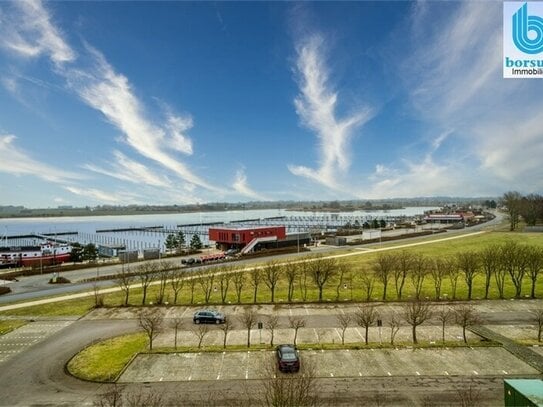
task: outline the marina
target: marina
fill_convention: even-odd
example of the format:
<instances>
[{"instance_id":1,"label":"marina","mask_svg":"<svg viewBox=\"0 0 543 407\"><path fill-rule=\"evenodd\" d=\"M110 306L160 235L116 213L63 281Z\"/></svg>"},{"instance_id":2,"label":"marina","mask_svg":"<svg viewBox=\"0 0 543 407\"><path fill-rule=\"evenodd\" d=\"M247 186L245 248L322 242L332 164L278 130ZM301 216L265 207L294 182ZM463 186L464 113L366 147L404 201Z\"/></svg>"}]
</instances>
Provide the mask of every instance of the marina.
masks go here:
<instances>
[{"instance_id":1,"label":"marina","mask_svg":"<svg viewBox=\"0 0 543 407\"><path fill-rule=\"evenodd\" d=\"M77 242L83 245L91 243L102 246L124 246L126 250L143 252L148 249L158 249L165 252L165 239L170 234L184 233L187 243L193 235L198 235L205 246L209 244L208 233L209 227L222 226L251 227L284 225L288 233L323 233L332 232L347 225L356 228L362 228L365 222L384 221L388 225L399 224L421 219L425 211L435 209L435 207L412 207L396 210L385 211L327 212L294 212L283 210L266 210L192 213L184 214L111 216L56 218L0 219L1 246L25 246L35 245L44 240L48 240L58 243L72 243Z\"/></svg>"}]
</instances>

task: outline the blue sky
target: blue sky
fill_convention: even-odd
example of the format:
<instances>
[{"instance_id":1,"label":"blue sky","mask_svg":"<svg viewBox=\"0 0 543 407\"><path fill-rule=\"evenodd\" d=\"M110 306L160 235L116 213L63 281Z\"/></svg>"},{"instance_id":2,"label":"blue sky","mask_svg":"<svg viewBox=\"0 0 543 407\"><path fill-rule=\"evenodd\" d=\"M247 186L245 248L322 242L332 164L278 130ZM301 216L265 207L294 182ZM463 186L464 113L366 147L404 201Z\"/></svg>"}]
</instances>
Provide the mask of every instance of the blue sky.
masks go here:
<instances>
[{"instance_id":1,"label":"blue sky","mask_svg":"<svg viewBox=\"0 0 543 407\"><path fill-rule=\"evenodd\" d=\"M543 192L543 83L539 80L502 79L502 2L29 2L0 2L0 205L24 205L28 207L146 204L180 204L223 201L367 199L430 196L496 196L514 188L524 193Z\"/></svg>"}]
</instances>

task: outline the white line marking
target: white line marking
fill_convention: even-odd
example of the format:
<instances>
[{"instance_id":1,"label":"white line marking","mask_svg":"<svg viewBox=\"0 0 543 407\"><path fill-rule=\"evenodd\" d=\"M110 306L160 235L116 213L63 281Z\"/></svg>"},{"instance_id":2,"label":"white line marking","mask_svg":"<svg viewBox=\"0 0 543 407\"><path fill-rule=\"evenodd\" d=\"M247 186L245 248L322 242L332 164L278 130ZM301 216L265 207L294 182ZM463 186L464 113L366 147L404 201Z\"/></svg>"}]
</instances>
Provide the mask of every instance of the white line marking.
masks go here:
<instances>
[{"instance_id":1,"label":"white line marking","mask_svg":"<svg viewBox=\"0 0 543 407\"><path fill-rule=\"evenodd\" d=\"M445 375L449 375L450 374L446 371L444 371Z\"/></svg>"},{"instance_id":2,"label":"white line marking","mask_svg":"<svg viewBox=\"0 0 543 407\"><path fill-rule=\"evenodd\" d=\"M473 372L475 375L479 375L479 373L477 371L473 370Z\"/></svg>"},{"instance_id":3,"label":"white line marking","mask_svg":"<svg viewBox=\"0 0 543 407\"><path fill-rule=\"evenodd\" d=\"M387 372L388 376L392 376L391 372Z\"/></svg>"}]
</instances>

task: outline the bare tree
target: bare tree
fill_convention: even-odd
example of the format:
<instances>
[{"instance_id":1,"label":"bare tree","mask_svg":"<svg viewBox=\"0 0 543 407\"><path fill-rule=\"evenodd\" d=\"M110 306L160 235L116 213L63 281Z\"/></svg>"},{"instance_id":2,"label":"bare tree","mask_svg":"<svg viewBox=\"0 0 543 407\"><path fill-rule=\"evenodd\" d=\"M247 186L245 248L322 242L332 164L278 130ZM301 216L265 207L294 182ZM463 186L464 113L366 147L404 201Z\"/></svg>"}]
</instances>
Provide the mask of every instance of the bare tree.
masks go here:
<instances>
[{"instance_id":1,"label":"bare tree","mask_svg":"<svg viewBox=\"0 0 543 407\"><path fill-rule=\"evenodd\" d=\"M422 290L424 281L428 273L429 267L428 260L421 254L417 254L412 257L410 279L412 284L415 292L415 299L420 300Z\"/></svg>"},{"instance_id":2,"label":"bare tree","mask_svg":"<svg viewBox=\"0 0 543 407\"><path fill-rule=\"evenodd\" d=\"M219 284L221 296L221 301L224 305L225 304L230 283L231 278L232 280L232 275L229 269L227 268L222 268L216 273L218 273L219 279Z\"/></svg>"},{"instance_id":3,"label":"bare tree","mask_svg":"<svg viewBox=\"0 0 543 407\"><path fill-rule=\"evenodd\" d=\"M194 294L196 285L198 282L198 278L195 277L197 276L191 276L188 280L189 289L190 293L190 304L193 304L194 302Z\"/></svg>"},{"instance_id":4,"label":"bare tree","mask_svg":"<svg viewBox=\"0 0 543 407\"><path fill-rule=\"evenodd\" d=\"M148 288L152 280L153 274L155 272L155 268L154 263L142 263L136 267L136 272L140 281L141 286L142 290L142 305L144 305L146 300Z\"/></svg>"},{"instance_id":5,"label":"bare tree","mask_svg":"<svg viewBox=\"0 0 543 407\"><path fill-rule=\"evenodd\" d=\"M298 274L298 265L294 263L287 263L286 267L285 268L285 274L287 281L287 300L290 304L291 303L293 298L295 281Z\"/></svg>"},{"instance_id":6,"label":"bare tree","mask_svg":"<svg viewBox=\"0 0 543 407\"><path fill-rule=\"evenodd\" d=\"M412 254L403 250L401 253L396 256L394 272L393 273L394 280L397 298L398 299L402 299L403 288L407 277L412 268L414 259Z\"/></svg>"},{"instance_id":7,"label":"bare tree","mask_svg":"<svg viewBox=\"0 0 543 407\"><path fill-rule=\"evenodd\" d=\"M279 325L279 319L277 315L270 315L267 320L265 326L265 327L270 333L270 346L273 347L274 343L274 337L275 331Z\"/></svg>"},{"instance_id":8,"label":"bare tree","mask_svg":"<svg viewBox=\"0 0 543 407\"><path fill-rule=\"evenodd\" d=\"M341 313L335 316L341 329L341 335L342 345L344 345L345 341L345 334L346 330L349 326L352 320L352 316L349 314L343 313Z\"/></svg>"},{"instance_id":9,"label":"bare tree","mask_svg":"<svg viewBox=\"0 0 543 407\"><path fill-rule=\"evenodd\" d=\"M440 306L439 310L435 313L436 318L440 321L442 328L442 343L446 342L445 341L445 332L446 324L453 321L454 319L454 314L450 307L443 305L444 306Z\"/></svg>"},{"instance_id":10,"label":"bare tree","mask_svg":"<svg viewBox=\"0 0 543 407\"><path fill-rule=\"evenodd\" d=\"M174 347L176 351L177 349L178 331L181 326L182 328L183 323L181 318L177 317L176 317L171 320L170 325L174 330Z\"/></svg>"},{"instance_id":11,"label":"bare tree","mask_svg":"<svg viewBox=\"0 0 543 407\"><path fill-rule=\"evenodd\" d=\"M416 344L418 343L416 333L416 328L431 317L430 303L419 301L411 301L403 305L404 313L404 319L412 328L413 343Z\"/></svg>"},{"instance_id":12,"label":"bare tree","mask_svg":"<svg viewBox=\"0 0 543 407\"><path fill-rule=\"evenodd\" d=\"M156 295L156 304L163 304L167 302L166 293L166 288L170 275L170 270L173 266L171 262L167 261L161 261L160 264L159 269L157 273L159 281L159 286L158 291Z\"/></svg>"},{"instance_id":13,"label":"bare tree","mask_svg":"<svg viewBox=\"0 0 543 407\"><path fill-rule=\"evenodd\" d=\"M94 306L95 308L99 308L104 306L104 295L100 293L100 289L97 281L96 280L93 284L94 302Z\"/></svg>"},{"instance_id":14,"label":"bare tree","mask_svg":"<svg viewBox=\"0 0 543 407\"><path fill-rule=\"evenodd\" d=\"M509 218L510 224L510 231L515 230L519 222L521 208L521 204L522 196L519 192L515 191L509 191L504 194L502 198L502 202L506 209Z\"/></svg>"},{"instance_id":15,"label":"bare tree","mask_svg":"<svg viewBox=\"0 0 543 407\"><path fill-rule=\"evenodd\" d=\"M198 272L198 284L199 284L203 294L204 294L204 298L205 304L209 304L210 298L212 294L213 290L213 286L215 275L213 272L207 272L202 270Z\"/></svg>"},{"instance_id":16,"label":"bare tree","mask_svg":"<svg viewBox=\"0 0 543 407\"><path fill-rule=\"evenodd\" d=\"M481 404L481 397L480 390L475 387L471 385L468 388L464 387L457 389L457 394L459 406L464 407L470 407L477 406Z\"/></svg>"},{"instance_id":17,"label":"bare tree","mask_svg":"<svg viewBox=\"0 0 543 407\"><path fill-rule=\"evenodd\" d=\"M253 288L253 303L257 303L258 288L262 279L263 274L261 269L256 268L250 272L250 282Z\"/></svg>"},{"instance_id":18,"label":"bare tree","mask_svg":"<svg viewBox=\"0 0 543 407\"><path fill-rule=\"evenodd\" d=\"M186 280L185 279L181 270L176 270L171 273L171 277L170 284L174 293L174 304L177 304L179 294L183 288Z\"/></svg>"},{"instance_id":19,"label":"bare tree","mask_svg":"<svg viewBox=\"0 0 543 407\"><path fill-rule=\"evenodd\" d=\"M435 295L435 299L438 300L441 298L441 289L443 280L446 276L450 275L450 269L455 265L448 259L436 258L432 263L430 269L430 273L432 277L434 285Z\"/></svg>"},{"instance_id":20,"label":"bare tree","mask_svg":"<svg viewBox=\"0 0 543 407\"><path fill-rule=\"evenodd\" d=\"M232 277L236 294L237 299L237 303L240 304L241 302L241 296L245 282L245 273L243 272L235 272Z\"/></svg>"},{"instance_id":21,"label":"bare tree","mask_svg":"<svg viewBox=\"0 0 543 407\"><path fill-rule=\"evenodd\" d=\"M391 331L390 336L390 344L394 346L394 340L396 335L400 328L401 324L401 320L399 316L394 312L393 313L392 312L388 321L388 327L389 325Z\"/></svg>"},{"instance_id":22,"label":"bare tree","mask_svg":"<svg viewBox=\"0 0 543 407\"><path fill-rule=\"evenodd\" d=\"M533 319L536 324L538 329L538 333L537 338L538 338L538 342L541 342L541 339L543 327L543 309L539 308L531 311L533 315Z\"/></svg>"},{"instance_id":23,"label":"bare tree","mask_svg":"<svg viewBox=\"0 0 543 407\"><path fill-rule=\"evenodd\" d=\"M365 328L365 343L367 346L368 342L369 327L375 322L378 317L378 313L373 305L364 305L359 307L355 313L354 317L357 324L358 325Z\"/></svg>"},{"instance_id":24,"label":"bare tree","mask_svg":"<svg viewBox=\"0 0 543 407\"><path fill-rule=\"evenodd\" d=\"M192 327L191 332L197 339L198 341L198 349L200 349L203 341L205 337L209 332L209 328L207 325L203 324L199 324Z\"/></svg>"},{"instance_id":25,"label":"bare tree","mask_svg":"<svg viewBox=\"0 0 543 407\"><path fill-rule=\"evenodd\" d=\"M455 320L458 325L462 327L463 335L463 339L465 343L467 343L466 330L467 327L475 325L479 322L479 318L473 306L469 305L462 305L457 307L455 311Z\"/></svg>"},{"instance_id":26,"label":"bare tree","mask_svg":"<svg viewBox=\"0 0 543 407\"><path fill-rule=\"evenodd\" d=\"M305 362L302 366L299 374L293 376L277 375L273 367L275 365L269 362L265 376L262 380L261 385L263 392L262 400L259 405L278 407L290 407L294 406L301 407L312 407L320 405L319 394L316 379L317 377L315 368L311 362Z\"/></svg>"},{"instance_id":27,"label":"bare tree","mask_svg":"<svg viewBox=\"0 0 543 407\"><path fill-rule=\"evenodd\" d=\"M387 295L387 289L390 278L393 274L394 269L395 265L395 258L392 254L388 253L382 253L378 255L376 262L373 264L373 268L376 278L382 283L383 287L383 294L382 298L385 302Z\"/></svg>"},{"instance_id":28,"label":"bare tree","mask_svg":"<svg viewBox=\"0 0 543 407\"><path fill-rule=\"evenodd\" d=\"M307 261L308 260L306 260L301 263L299 263L299 269L298 276L300 293L301 297L304 302L307 300L307 294L308 290L307 281L309 274L309 267Z\"/></svg>"},{"instance_id":29,"label":"bare tree","mask_svg":"<svg viewBox=\"0 0 543 407\"><path fill-rule=\"evenodd\" d=\"M117 274L116 279L116 281L120 288L124 293L125 295L124 302L124 306L128 306L129 302L129 294L133 278L127 271L122 270L121 273Z\"/></svg>"},{"instance_id":30,"label":"bare tree","mask_svg":"<svg viewBox=\"0 0 543 407\"><path fill-rule=\"evenodd\" d=\"M538 276L543 268L543 248L535 247L531 246L528 251L527 266L528 274L530 278L531 282L531 298L535 298L535 289L538 277Z\"/></svg>"},{"instance_id":31,"label":"bare tree","mask_svg":"<svg viewBox=\"0 0 543 407\"><path fill-rule=\"evenodd\" d=\"M509 251L511 257L507 264L507 270L515 288L515 297L520 299L521 295L523 278L525 276L528 264L529 252L526 245L517 245L516 242L509 242L504 245L510 245L513 247Z\"/></svg>"},{"instance_id":32,"label":"bare tree","mask_svg":"<svg viewBox=\"0 0 543 407\"><path fill-rule=\"evenodd\" d=\"M298 330L303 327L305 327L306 322L304 318L302 317L290 316L289 319L289 327L293 329L294 329L295 333L293 342L295 346L297 344L297 340Z\"/></svg>"},{"instance_id":33,"label":"bare tree","mask_svg":"<svg viewBox=\"0 0 543 407\"><path fill-rule=\"evenodd\" d=\"M467 299L470 300L472 299L472 295L473 283L475 277L479 271L479 257L477 252L471 251L467 251L465 252L460 252L456 255L457 263L458 267L463 274L465 283L467 284L468 292Z\"/></svg>"},{"instance_id":34,"label":"bare tree","mask_svg":"<svg viewBox=\"0 0 543 407\"><path fill-rule=\"evenodd\" d=\"M337 268L338 278L338 282L336 288L336 296L335 301L339 301L340 293L340 289L343 287L344 283L344 279L346 271L346 268L344 264L340 264Z\"/></svg>"},{"instance_id":35,"label":"bare tree","mask_svg":"<svg viewBox=\"0 0 543 407\"><path fill-rule=\"evenodd\" d=\"M153 348L153 340L159 333L161 329L163 321L163 317L160 311L156 310L151 311L147 310L140 312L138 320L139 326L144 330L148 337L149 341L149 349L152 350Z\"/></svg>"},{"instance_id":36,"label":"bare tree","mask_svg":"<svg viewBox=\"0 0 543 407\"><path fill-rule=\"evenodd\" d=\"M125 402L127 407L138 407L142 406L149 407L160 407L166 405L163 400L161 392L150 390L152 391L145 392L141 389L137 391L125 394Z\"/></svg>"},{"instance_id":37,"label":"bare tree","mask_svg":"<svg viewBox=\"0 0 543 407\"><path fill-rule=\"evenodd\" d=\"M331 277L334 276L337 270L337 264L335 259L318 257L309 263L309 271L312 278L314 282L317 286L318 292L318 301L322 303L323 297L323 291L324 287Z\"/></svg>"},{"instance_id":38,"label":"bare tree","mask_svg":"<svg viewBox=\"0 0 543 407\"><path fill-rule=\"evenodd\" d=\"M227 338L228 334L234 327L233 323L230 319L226 319L224 323L220 326L220 328L223 333L223 348L226 348Z\"/></svg>"},{"instance_id":39,"label":"bare tree","mask_svg":"<svg viewBox=\"0 0 543 407\"><path fill-rule=\"evenodd\" d=\"M257 322L257 312L253 309L249 307L245 307L243 313L237 317L239 321L247 330L247 347L250 347L251 342L250 340L251 334L251 330Z\"/></svg>"},{"instance_id":40,"label":"bare tree","mask_svg":"<svg viewBox=\"0 0 543 407\"><path fill-rule=\"evenodd\" d=\"M121 390L118 388L116 383L103 393L100 394L98 399L93 402L94 407L123 407L123 399Z\"/></svg>"},{"instance_id":41,"label":"bare tree","mask_svg":"<svg viewBox=\"0 0 543 407\"><path fill-rule=\"evenodd\" d=\"M264 281L267 287L269 288L271 296L271 302L274 303L275 301L275 292L277 284L282 273L282 266L278 262L274 261L270 261L265 265L263 269Z\"/></svg>"},{"instance_id":42,"label":"bare tree","mask_svg":"<svg viewBox=\"0 0 543 407\"><path fill-rule=\"evenodd\" d=\"M460 271L458 267L458 263L455 258L449 260L450 264L450 268L448 270L448 275L451 287L451 295L453 300L456 299L457 290L459 275L460 277Z\"/></svg>"},{"instance_id":43,"label":"bare tree","mask_svg":"<svg viewBox=\"0 0 543 407\"><path fill-rule=\"evenodd\" d=\"M492 277L496 271L498 267L499 263L499 246L495 245L491 245L486 247L480 252L480 256L481 268L485 277L485 291L484 298L488 299L490 284Z\"/></svg>"},{"instance_id":44,"label":"bare tree","mask_svg":"<svg viewBox=\"0 0 543 407\"><path fill-rule=\"evenodd\" d=\"M371 271L367 271L362 273L360 277L362 287L365 294L365 301L370 301L372 296L375 284L376 278L375 274Z\"/></svg>"}]
</instances>

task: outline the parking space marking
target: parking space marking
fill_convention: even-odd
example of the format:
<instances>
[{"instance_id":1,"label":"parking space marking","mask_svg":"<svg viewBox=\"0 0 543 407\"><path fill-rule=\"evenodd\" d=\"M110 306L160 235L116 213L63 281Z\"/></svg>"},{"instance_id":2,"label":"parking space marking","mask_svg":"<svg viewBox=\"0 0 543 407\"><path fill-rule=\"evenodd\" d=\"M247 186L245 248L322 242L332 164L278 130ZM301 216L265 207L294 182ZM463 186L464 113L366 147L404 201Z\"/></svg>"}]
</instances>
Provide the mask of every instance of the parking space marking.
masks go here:
<instances>
[{"instance_id":1,"label":"parking space marking","mask_svg":"<svg viewBox=\"0 0 543 407\"><path fill-rule=\"evenodd\" d=\"M354 327L356 328L354 328L356 332L357 332L361 339L365 340L365 338L361 333L358 328Z\"/></svg>"},{"instance_id":2,"label":"parking space marking","mask_svg":"<svg viewBox=\"0 0 543 407\"><path fill-rule=\"evenodd\" d=\"M341 335L336 327L335 329L334 327L334 330L338 336L340 340L342 339Z\"/></svg>"},{"instance_id":3,"label":"parking space marking","mask_svg":"<svg viewBox=\"0 0 543 407\"><path fill-rule=\"evenodd\" d=\"M333 373L331 371L330 373L330 377L334 377Z\"/></svg>"},{"instance_id":4,"label":"parking space marking","mask_svg":"<svg viewBox=\"0 0 543 407\"><path fill-rule=\"evenodd\" d=\"M506 375L508 375L508 372L504 370L501 371Z\"/></svg>"},{"instance_id":5,"label":"parking space marking","mask_svg":"<svg viewBox=\"0 0 543 407\"><path fill-rule=\"evenodd\" d=\"M250 351L248 351L247 354L247 360L246 365L245 378L247 381L249 374L249 363Z\"/></svg>"},{"instance_id":6,"label":"parking space marking","mask_svg":"<svg viewBox=\"0 0 543 407\"><path fill-rule=\"evenodd\" d=\"M388 376L392 376L391 372L387 372Z\"/></svg>"},{"instance_id":7,"label":"parking space marking","mask_svg":"<svg viewBox=\"0 0 543 407\"><path fill-rule=\"evenodd\" d=\"M475 375L479 375L479 373L477 371L473 370L473 372Z\"/></svg>"},{"instance_id":8,"label":"parking space marking","mask_svg":"<svg viewBox=\"0 0 543 407\"><path fill-rule=\"evenodd\" d=\"M446 371L444 371L444 374L448 376L450 374Z\"/></svg>"},{"instance_id":9,"label":"parking space marking","mask_svg":"<svg viewBox=\"0 0 543 407\"><path fill-rule=\"evenodd\" d=\"M419 376L421 375L419 371L414 372Z\"/></svg>"},{"instance_id":10,"label":"parking space marking","mask_svg":"<svg viewBox=\"0 0 543 407\"><path fill-rule=\"evenodd\" d=\"M227 352L222 352L222 355L220 364L218 374L216 380L219 380L221 375L222 369L223 369L224 357L226 353Z\"/></svg>"}]
</instances>

